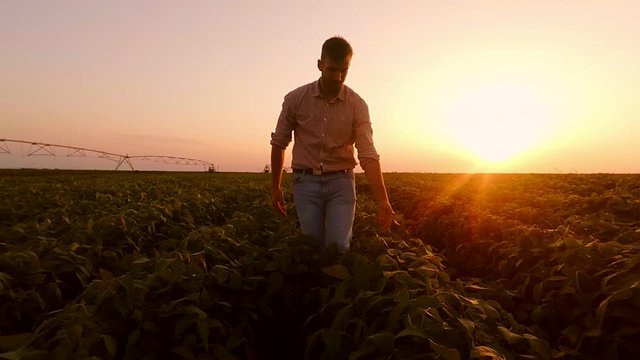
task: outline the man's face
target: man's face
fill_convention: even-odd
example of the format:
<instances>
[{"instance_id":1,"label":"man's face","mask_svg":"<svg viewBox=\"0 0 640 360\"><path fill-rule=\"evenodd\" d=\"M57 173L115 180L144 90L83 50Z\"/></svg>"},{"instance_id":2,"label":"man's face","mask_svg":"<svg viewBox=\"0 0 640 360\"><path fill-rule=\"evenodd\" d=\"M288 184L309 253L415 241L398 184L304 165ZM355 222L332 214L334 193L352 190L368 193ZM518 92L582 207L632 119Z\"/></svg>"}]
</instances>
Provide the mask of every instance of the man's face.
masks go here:
<instances>
[{"instance_id":1,"label":"man's face","mask_svg":"<svg viewBox=\"0 0 640 360\"><path fill-rule=\"evenodd\" d=\"M318 60L318 69L322 72L321 79L323 91L332 94L337 94L341 88L346 78L350 64L351 56L341 60L336 60L326 56L324 59Z\"/></svg>"}]
</instances>

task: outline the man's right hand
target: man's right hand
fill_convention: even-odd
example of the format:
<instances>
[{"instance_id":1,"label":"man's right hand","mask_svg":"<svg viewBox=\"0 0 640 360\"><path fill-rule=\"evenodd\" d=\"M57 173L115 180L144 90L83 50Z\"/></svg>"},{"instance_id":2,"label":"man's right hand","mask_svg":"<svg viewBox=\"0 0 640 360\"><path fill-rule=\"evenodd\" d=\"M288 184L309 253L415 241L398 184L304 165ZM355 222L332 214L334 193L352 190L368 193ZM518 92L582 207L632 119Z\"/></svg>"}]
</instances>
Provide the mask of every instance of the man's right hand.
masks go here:
<instances>
[{"instance_id":1,"label":"man's right hand","mask_svg":"<svg viewBox=\"0 0 640 360\"><path fill-rule=\"evenodd\" d=\"M284 196L282 190L280 189L272 189L271 194L272 203L272 207L283 217L287 218L287 214L285 208Z\"/></svg>"}]
</instances>

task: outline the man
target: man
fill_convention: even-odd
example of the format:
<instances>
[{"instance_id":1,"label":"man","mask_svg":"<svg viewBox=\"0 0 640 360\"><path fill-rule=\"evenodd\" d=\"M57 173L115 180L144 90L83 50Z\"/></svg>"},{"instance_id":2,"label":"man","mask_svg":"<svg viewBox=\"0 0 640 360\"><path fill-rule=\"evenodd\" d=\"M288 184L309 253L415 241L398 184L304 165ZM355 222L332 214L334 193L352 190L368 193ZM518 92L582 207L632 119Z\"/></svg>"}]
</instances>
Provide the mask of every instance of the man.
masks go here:
<instances>
[{"instance_id":1,"label":"man","mask_svg":"<svg viewBox=\"0 0 640 360\"><path fill-rule=\"evenodd\" d=\"M357 163L354 157L354 145L358 152L358 159L370 184L377 206L377 220L383 231L388 231L393 219L394 212L389 202L381 171L379 156L374 146L370 119L367 104L358 94L344 84L353 52L349 43L343 37L332 37L324 42L317 66L321 73L319 80L302 86L292 91L285 96L281 112L275 130L271 135L272 205L278 213L286 217L283 194L281 189L282 171L284 163L284 151L291 141L293 131L295 139L292 156L294 202L303 233L314 236L326 247L335 244L342 254L349 249L355 212L356 196L353 169Z\"/></svg>"}]
</instances>

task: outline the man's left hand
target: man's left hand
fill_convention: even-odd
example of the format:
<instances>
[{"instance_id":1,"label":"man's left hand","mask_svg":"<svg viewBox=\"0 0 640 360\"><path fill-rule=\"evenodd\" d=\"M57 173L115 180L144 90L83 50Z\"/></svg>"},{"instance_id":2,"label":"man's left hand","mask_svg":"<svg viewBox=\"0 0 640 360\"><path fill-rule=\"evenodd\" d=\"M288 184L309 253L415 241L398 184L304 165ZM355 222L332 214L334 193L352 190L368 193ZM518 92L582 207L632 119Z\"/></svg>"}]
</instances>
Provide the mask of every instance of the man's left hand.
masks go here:
<instances>
[{"instance_id":1,"label":"man's left hand","mask_svg":"<svg viewBox=\"0 0 640 360\"><path fill-rule=\"evenodd\" d=\"M377 209L377 221L383 232L388 232L392 223L394 219L394 211L392 207L389 202L379 203Z\"/></svg>"}]
</instances>

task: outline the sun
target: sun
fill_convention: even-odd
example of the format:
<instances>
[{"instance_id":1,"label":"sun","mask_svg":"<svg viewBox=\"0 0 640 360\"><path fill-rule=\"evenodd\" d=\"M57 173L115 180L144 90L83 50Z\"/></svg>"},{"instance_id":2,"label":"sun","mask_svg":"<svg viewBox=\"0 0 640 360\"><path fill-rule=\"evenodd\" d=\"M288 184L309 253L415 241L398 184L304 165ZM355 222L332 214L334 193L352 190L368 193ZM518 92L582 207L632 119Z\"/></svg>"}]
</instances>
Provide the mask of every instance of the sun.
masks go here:
<instances>
[{"instance_id":1,"label":"sun","mask_svg":"<svg viewBox=\"0 0 640 360\"><path fill-rule=\"evenodd\" d=\"M540 144L549 133L553 120L552 112L549 105L540 94L524 84L519 84L508 81L495 82L494 81L463 89L451 98L450 102L446 105L443 120L445 124L445 136L458 147L469 153L478 160L487 165L505 163Z\"/></svg>"}]
</instances>

